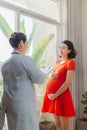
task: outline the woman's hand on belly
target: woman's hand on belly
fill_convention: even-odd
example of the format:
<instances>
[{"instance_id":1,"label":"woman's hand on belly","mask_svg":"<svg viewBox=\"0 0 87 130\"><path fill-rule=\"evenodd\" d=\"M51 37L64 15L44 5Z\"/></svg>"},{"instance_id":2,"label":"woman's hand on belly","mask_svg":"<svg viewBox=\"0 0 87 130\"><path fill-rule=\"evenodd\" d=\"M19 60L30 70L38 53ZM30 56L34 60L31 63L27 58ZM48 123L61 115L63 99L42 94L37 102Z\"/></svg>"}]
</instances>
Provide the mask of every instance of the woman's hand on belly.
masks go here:
<instances>
[{"instance_id":1,"label":"woman's hand on belly","mask_svg":"<svg viewBox=\"0 0 87 130\"><path fill-rule=\"evenodd\" d=\"M47 95L49 96L47 97L51 100L54 100L56 98L55 95L56 94L51 93Z\"/></svg>"},{"instance_id":2,"label":"woman's hand on belly","mask_svg":"<svg viewBox=\"0 0 87 130\"><path fill-rule=\"evenodd\" d=\"M52 73L52 74L49 75L49 77L54 79L58 77L57 75Z\"/></svg>"}]
</instances>

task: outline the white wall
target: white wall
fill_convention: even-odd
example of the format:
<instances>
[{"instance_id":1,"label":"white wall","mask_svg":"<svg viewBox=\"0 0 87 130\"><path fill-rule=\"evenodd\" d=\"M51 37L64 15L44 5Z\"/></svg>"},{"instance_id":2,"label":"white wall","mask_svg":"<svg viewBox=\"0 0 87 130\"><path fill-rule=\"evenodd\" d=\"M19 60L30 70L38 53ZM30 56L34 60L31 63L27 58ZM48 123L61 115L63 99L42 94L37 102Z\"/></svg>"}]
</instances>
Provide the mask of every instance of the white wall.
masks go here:
<instances>
[{"instance_id":1,"label":"white wall","mask_svg":"<svg viewBox=\"0 0 87 130\"><path fill-rule=\"evenodd\" d=\"M82 56L83 70L83 86L84 90L87 90L87 0L82 0L81 3L81 27L82 41Z\"/></svg>"}]
</instances>

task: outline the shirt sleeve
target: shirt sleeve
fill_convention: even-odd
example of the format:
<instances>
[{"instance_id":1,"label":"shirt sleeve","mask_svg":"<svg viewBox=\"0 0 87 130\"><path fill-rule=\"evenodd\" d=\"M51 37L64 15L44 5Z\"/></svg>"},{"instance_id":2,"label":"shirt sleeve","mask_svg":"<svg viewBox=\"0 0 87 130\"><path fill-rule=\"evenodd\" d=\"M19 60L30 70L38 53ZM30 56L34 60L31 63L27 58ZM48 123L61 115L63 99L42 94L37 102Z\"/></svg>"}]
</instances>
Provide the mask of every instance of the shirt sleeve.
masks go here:
<instances>
[{"instance_id":1,"label":"shirt sleeve","mask_svg":"<svg viewBox=\"0 0 87 130\"><path fill-rule=\"evenodd\" d=\"M38 68L33 60L33 59L28 56L25 56L25 62L24 67L26 70L28 76L32 81L34 83L40 84L44 83L44 73Z\"/></svg>"},{"instance_id":2,"label":"shirt sleeve","mask_svg":"<svg viewBox=\"0 0 87 130\"><path fill-rule=\"evenodd\" d=\"M67 70L76 70L76 65L74 60L69 60L67 64Z\"/></svg>"}]
</instances>

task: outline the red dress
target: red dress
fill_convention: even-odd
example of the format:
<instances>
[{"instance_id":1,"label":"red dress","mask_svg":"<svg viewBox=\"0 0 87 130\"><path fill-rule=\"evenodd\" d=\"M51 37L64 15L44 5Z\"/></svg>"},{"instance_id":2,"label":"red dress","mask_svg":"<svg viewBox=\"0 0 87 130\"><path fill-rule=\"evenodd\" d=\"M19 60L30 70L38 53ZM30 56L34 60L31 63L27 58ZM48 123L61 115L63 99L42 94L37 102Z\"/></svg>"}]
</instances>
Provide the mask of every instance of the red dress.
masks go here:
<instances>
[{"instance_id":1,"label":"red dress","mask_svg":"<svg viewBox=\"0 0 87 130\"><path fill-rule=\"evenodd\" d=\"M55 93L61 86L65 81L66 79L67 71L70 70L75 70L75 61L71 59L62 64L60 64L60 61L57 61L55 66L53 70L53 73L57 74L58 78L54 79L51 78L47 83L46 88L46 89L43 102L41 111L44 112L48 112L56 115L59 116L69 117L76 116L76 114L73 103L72 98L69 87L68 87L66 91L64 92L54 100L50 100L48 97L48 94L53 93Z\"/></svg>"}]
</instances>

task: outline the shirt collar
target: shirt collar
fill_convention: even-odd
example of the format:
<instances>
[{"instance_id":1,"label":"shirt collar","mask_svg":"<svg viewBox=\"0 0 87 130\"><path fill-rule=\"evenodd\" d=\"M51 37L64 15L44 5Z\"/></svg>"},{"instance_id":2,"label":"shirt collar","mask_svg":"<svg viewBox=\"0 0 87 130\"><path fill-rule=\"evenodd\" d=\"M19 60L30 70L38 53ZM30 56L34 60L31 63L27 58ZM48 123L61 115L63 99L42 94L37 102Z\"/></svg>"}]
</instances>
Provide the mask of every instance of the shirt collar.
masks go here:
<instances>
[{"instance_id":1,"label":"shirt collar","mask_svg":"<svg viewBox=\"0 0 87 130\"><path fill-rule=\"evenodd\" d=\"M16 50L11 53L12 54L21 54L21 52Z\"/></svg>"}]
</instances>

